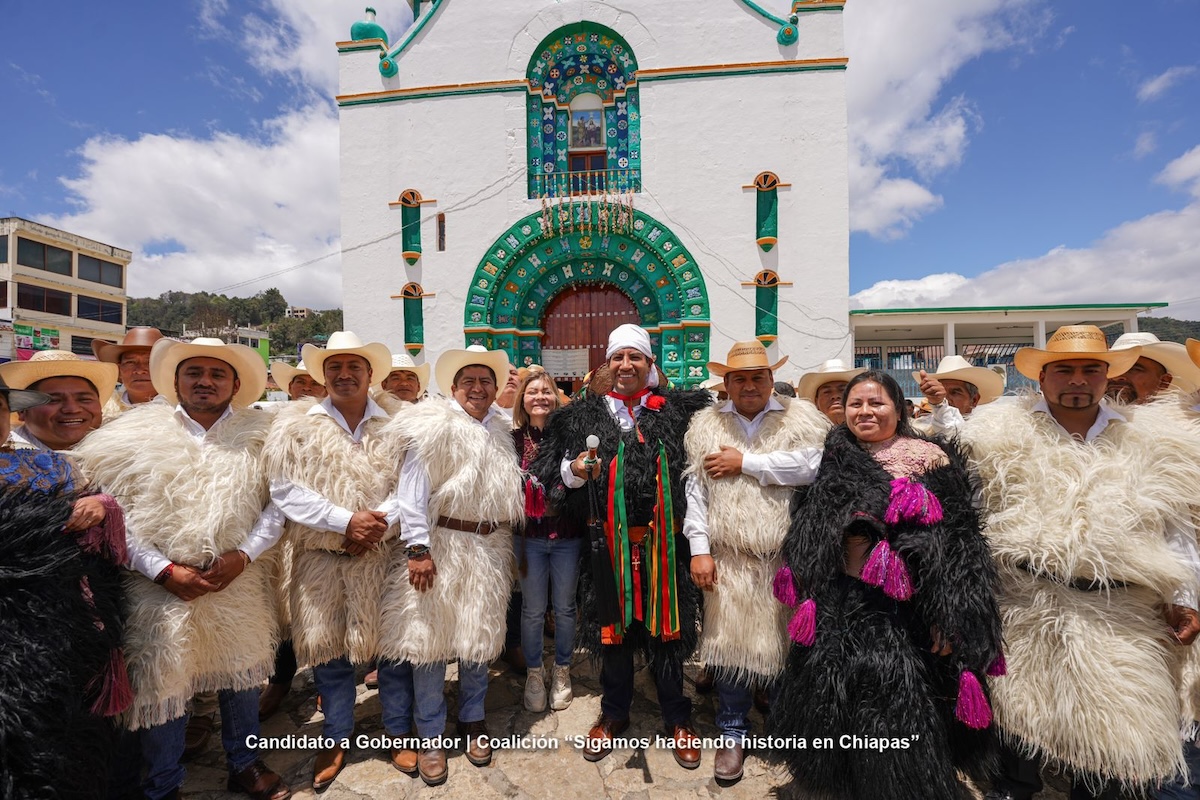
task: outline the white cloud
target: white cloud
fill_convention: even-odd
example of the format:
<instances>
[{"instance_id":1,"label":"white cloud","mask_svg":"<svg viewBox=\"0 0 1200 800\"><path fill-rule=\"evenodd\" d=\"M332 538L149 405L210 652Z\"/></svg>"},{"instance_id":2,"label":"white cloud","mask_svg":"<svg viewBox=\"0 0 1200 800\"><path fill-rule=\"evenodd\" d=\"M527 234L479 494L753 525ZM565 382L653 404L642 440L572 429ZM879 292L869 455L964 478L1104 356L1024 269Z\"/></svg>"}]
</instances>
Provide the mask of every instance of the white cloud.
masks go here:
<instances>
[{"instance_id":1,"label":"white cloud","mask_svg":"<svg viewBox=\"0 0 1200 800\"><path fill-rule=\"evenodd\" d=\"M845 30L850 66L847 74L850 145L851 228L883 239L901 236L920 217L940 207L942 201L927 185L936 177L961 164L971 133L983 123L968 97L940 98L945 85L963 65L987 53L1023 47L1043 33L1051 19L1040 0L911 0L901 4L890 0L859 0L845 7Z\"/></svg>"},{"instance_id":2,"label":"white cloud","mask_svg":"<svg viewBox=\"0 0 1200 800\"><path fill-rule=\"evenodd\" d=\"M1162 211L1116 226L1087 248L1058 247L1040 256L1006 263L970 279L956 273L933 275L916 280L880 282L852 296L851 305L856 308L1135 302L1172 302L1166 314L1194 319L1200 304L1200 145L1168 164L1155 180L1176 189L1189 192L1193 199L1181 209Z\"/></svg>"},{"instance_id":3,"label":"white cloud","mask_svg":"<svg viewBox=\"0 0 1200 800\"><path fill-rule=\"evenodd\" d=\"M1190 191L1195 197L1200 198L1200 144L1168 164L1156 177L1156 181L1170 187Z\"/></svg>"},{"instance_id":4,"label":"white cloud","mask_svg":"<svg viewBox=\"0 0 1200 800\"><path fill-rule=\"evenodd\" d=\"M280 270L338 250L338 132L336 115L321 105L286 114L263 124L257 139L219 132L206 139L151 133L135 139L93 138L83 146L81 175L62 181L80 210L47 223L135 250L135 258L130 273L130 296L154 296L168 290L209 291ZM340 306L339 256L229 292L240 295L253 294L274 284L293 303L320 308ZM183 250L152 256L162 242L172 242Z\"/></svg>"},{"instance_id":5,"label":"white cloud","mask_svg":"<svg viewBox=\"0 0 1200 800\"><path fill-rule=\"evenodd\" d=\"M1152 131L1146 131L1139 134L1136 139L1133 152L1136 159L1140 159L1154 152L1157 148L1157 135Z\"/></svg>"},{"instance_id":6,"label":"white cloud","mask_svg":"<svg viewBox=\"0 0 1200 800\"><path fill-rule=\"evenodd\" d=\"M362 0L265 0L262 4L266 13L231 14L227 0L203 0L201 18L205 25L239 41L251 63L265 75L280 76L323 97L333 96L337 88L337 55L333 43L350 39L350 25L364 16ZM386 30L393 45L412 21L412 13L405 2L378 4L377 22Z\"/></svg>"},{"instance_id":7,"label":"white cloud","mask_svg":"<svg viewBox=\"0 0 1200 800\"><path fill-rule=\"evenodd\" d=\"M131 296L154 296L168 290L224 291L232 295L249 295L276 285L290 302L320 309L341 306L338 120L330 98L337 90L336 42L348 39L351 24L362 16L362 0L265 0L260 14L242 12L227 0L200 0L197 21L198 35L236 41L265 80L287 79L297 91L293 109L261 122L256 133L244 137L216 129L204 137L152 132L131 139L92 137L79 149L82 161L77 176L61 179L78 211L46 222L133 250L129 291ZM378 20L395 40L411 19L405 3L384 9ZM249 82L226 87L241 99L258 102L263 94ZM204 75L214 81L228 76L226 68L211 64Z\"/></svg>"},{"instance_id":8,"label":"white cloud","mask_svg":"<svg viewBox=\"0 0 1200 800\"><path fill-rule=\"evenodd\" d=\"M1195 66L1174 66L1157 76L1146 80L1139 85L1136 95L1139 102L1146 102L1158 99L1169 90L1172 86L1196 73L1197 69Z\"/></svg>"}]
</instances>

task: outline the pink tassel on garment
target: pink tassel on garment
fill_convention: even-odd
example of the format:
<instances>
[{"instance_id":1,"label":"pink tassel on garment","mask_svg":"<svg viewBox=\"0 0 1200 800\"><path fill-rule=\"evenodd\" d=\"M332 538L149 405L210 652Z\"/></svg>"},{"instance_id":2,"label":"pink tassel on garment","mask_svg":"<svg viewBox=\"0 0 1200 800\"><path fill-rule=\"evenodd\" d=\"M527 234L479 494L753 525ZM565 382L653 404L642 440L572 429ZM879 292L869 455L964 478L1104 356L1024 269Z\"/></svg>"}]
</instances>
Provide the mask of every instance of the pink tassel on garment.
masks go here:
<instances>
[{"instance_id":1,"label":"pink tassel on garment","mask_svg":"<svg viewBox=\"0 0 1200 800\"><path fill-rule=\"evenodd\" d=\"M816 614L815 601L810 597L800 604L788 625L789 635L793 641L804 646L812 646L815 640Z\"/></svg>"},{"instance_id":2,"label":"pink tassel on garment","mask_svg":"<svg viewBox=\"0 0 1200 800\"><path fill-rule=\"evenodd\" d=\"M956 707L956 717L968 727L978 730L986 728L992 723L992 711L978 679L973 672L964 669L960 675L959 692Z\"/></svg>"},{"instance_id":3,"label":"pink tassel on garment","mask_svg":"<svg viewBox=\"0 0 1200 800\"><path fill-rule=\"evenodd\" d=\"M524 489L525 501L525 512L527 517L534 518L541 518L545 513L545 500L544 491L542 485L534 479L530 478L525 481Z\"/></svg>"},{"instance_id":4,"label":"pink tassel on garment","mask_svg":"<svg viewBox=\"0 0 1200 800\"><path fill-rule=\"evenodd\" d=\"M864 583L881 588L888 597L898 600L907 600L911 598L913 590L910 574L902 556L891 548L887 540L882 540L875 545L861 571L860 578Z\"/></svg>"},{"instance_id":5,"label":"pink tassel on garment","mask_svg":"<svg viewBox=\"0 0 1200 800\"><path fill-rule=\"evenodd\" d=\"M910 575L905 562L900 553L892 550L886 566L886 573L883 588L885 594L889 597L896 600L907 600L911 598L913 591Z\"/></svg>"},{"instance_id":6,"label":"pink tassel on garment","mask_svg":"<svg viewBox=\"0 0 1200 800\"><path fill-rule=\"evenodd\" d=\"M115 716L129 708L133 700L133 693L126 667L123 650L117 646L110 651L110 656L101 673L95 677L89 685L89 689L99 682L99 693L91 708L92 713L100 716L109 717Z\"/></svg>"},{"instance_id":7,"label":"pink tassel on garment","mask_svg":"<svg viewBox=\"0 0 1200 800\"><path fill-rule=\"evenodd\" d=\"M1001 677L1007 675L1007 669L1006 660L1002 651L986 670L986 675L990 677Z\"/></svg>"},{"instance_id":8,"label":"pink tassel on garment","mask_svg":"<svg viewBox=\"0 0 1200 800\"><path fill-rule=\"evenodd\" d=\"M788 566L784 565L776 572L773 582L773 593L778 602L795 609L799 603L795 587L795 583L792 572Z\"/></svg>"},{"instance_id":9,"label":"pink tassel on garment","mask_svg":"<svg viewBox=\"0 0 1200 800\"><path fill-rule=\"evenodd\" d=\"M888 563L891 559L892 552L889 544L886 540L882 540L875 545L861 571L860 578L863 582L876 587L883 587L888 567Z\"/></svg>"},{"instance_id":10,"label":"pink tassel on garment","mask_svg":"<svg viewBox=\"0 0 1200 800\"><path fill-rule=\"evenodd\" d=\"M894 525L902 521L914 522L924 525L933 524L942 520L943 512L937 497L921 484L907 477L895 478L891 483L892 490L890 502L884 518L887 524Z\"/></svg>"},{"instance_id":11,"label":"pink tassel on garment","mask_svg":"<svg viewBox=\"0 0 1200 800\"><path fill-rule=\"evenodd\" d=\"M123 564L127 561L124 514L119 505L112 496L105 494L96 494L105 509L105 517L100 523L76 534L79 546L86 552L104 557L112 563Z\"/></svg>"}]
</instances>

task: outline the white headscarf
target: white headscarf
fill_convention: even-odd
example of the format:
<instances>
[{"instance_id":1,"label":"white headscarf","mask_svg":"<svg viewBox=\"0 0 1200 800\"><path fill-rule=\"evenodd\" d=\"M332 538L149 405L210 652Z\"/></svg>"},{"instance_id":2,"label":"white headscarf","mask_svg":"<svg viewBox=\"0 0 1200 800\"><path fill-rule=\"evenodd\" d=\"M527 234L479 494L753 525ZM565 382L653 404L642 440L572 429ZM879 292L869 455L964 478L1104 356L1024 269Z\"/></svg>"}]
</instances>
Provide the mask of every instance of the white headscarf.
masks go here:
<instances>
[{"instance_id":1,"label":"white headscarf","mask_svg":"<svg viewBox=\"0 0 1200 800\"><path fill-rule=\"evenodd\" d=\"M611 360L612 356L621 349L632 348L644 354L651 363L646 383L646 388L653 388L659 385L657 370L653 363L654 358L649 334L645 329L638 325L627 323L619 326L610 333L606 353L606 360Z\"/></svg>"}]
</instances>

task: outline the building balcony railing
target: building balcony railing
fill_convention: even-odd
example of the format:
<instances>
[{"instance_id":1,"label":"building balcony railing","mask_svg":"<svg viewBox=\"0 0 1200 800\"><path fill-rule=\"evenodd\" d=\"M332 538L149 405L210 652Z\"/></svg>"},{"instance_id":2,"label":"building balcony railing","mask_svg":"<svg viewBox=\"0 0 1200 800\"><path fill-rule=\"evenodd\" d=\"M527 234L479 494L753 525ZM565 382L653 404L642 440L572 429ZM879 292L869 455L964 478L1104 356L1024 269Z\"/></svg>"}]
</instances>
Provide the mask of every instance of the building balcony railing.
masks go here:
<instances>
[{"instance_id":1,"label":"building balcony railing","mask_svg":"<svg viewBox=\"0 0 1200 800\"><path fill-rule=\"evenodd\" d=\"M562 197L588 196L592 197L641 192L640 170L626 169L615 170L597 170L557 173L536 173L530 175L530 197L534 199Z\"/></svg>"}]
</instances>

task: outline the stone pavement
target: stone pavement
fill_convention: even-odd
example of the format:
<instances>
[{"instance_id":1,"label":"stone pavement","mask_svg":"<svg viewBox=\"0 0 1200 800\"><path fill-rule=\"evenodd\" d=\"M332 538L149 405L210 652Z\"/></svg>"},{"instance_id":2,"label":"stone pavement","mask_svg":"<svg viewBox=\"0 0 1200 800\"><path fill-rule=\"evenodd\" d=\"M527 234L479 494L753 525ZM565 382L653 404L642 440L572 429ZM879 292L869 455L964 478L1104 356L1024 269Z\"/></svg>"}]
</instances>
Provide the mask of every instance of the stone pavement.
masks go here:
<instances>
[{"instance_id":1,"label":"stone pavement","mask_svg":"<svg viewBox=\"0 0 1200 800\"><path fill-rule=\"evenodd\" d=\"M805 800L792 788L783 762L770 754L748 754L743 780L731 786L719 786L712 776L713 751L704 751L699 769L690 772L678 766L669 749L617 750L597 764L585 761L570 737L585 736L599 714L600 690L596 672L585 658L578 655L573 670L574 701L565 711L536 714L525 711L521 703L524 681L499 662L493 667L486 708L489 731L493 737L534 737L558 741L555 749L497 750L490 767L476 768L459 752L449 752L449 780L433 788L392 768L385 751L353 748L347 766L332 786L321 795L322 800L364 800L368 798L462 798L472 800L543 798L610 798L614 800L707 798ZM261 736L320 735L322 716L316 709L316 696L309 670L296 676L294 688L277 715L262 725ZM229 800L242 796L225 792L226 771L217 728L206 750L187 764L188 777L183 790L190 800ZM652 740L663 732L651 674L644 668L637 670L632 724L625 737ZM298 798L316 798L311 786L314 752L303 750L264 750L264 761L287 780ZM700 736L715 737L715 694L699 695L694 691L695 666L687 667L686 692L694 698L693 722ZM356 735L383 735L377 690L367 690L359 680ZM453 735L457 682L454 664L447 671L449 713L448 734ZM762 734L762 715L752 710L752 734ZM1041 800L1062 800L1066 795L1049 788L1040 795ZM1062 782L1049 777L1048 786L1062 786Z\"/></svg>"}]
</instances>

